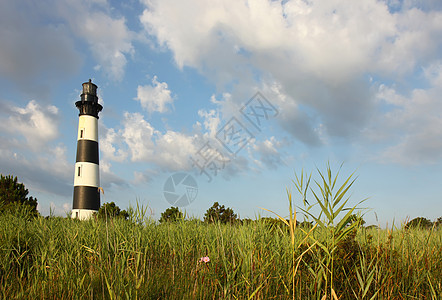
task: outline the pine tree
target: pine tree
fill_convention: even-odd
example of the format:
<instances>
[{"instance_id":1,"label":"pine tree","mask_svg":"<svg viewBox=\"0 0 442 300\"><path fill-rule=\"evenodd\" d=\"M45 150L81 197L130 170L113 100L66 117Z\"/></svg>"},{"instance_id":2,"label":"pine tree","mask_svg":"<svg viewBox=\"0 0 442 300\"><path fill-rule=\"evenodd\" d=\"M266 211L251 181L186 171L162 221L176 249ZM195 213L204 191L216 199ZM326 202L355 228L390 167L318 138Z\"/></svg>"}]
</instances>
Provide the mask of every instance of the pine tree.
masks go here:
<instances>
[{"instance_id":1,"label":"pine tree","mask_svg":"<svg viewBox=\"0 0 442 300\"><path fill-rule=\"evenodd\" d=\"M32 197L28 197L29 191L25 187L23 183L19 183L17 178L10 175L4 176L0 174L0 211L10 210L16 206L20 206L24 208L29 210L31 214L37 215L37 199Z\"/></svg>"},{"instance_id":2,"label":"pine tree","mask_svg":"<svg viewBox=\"0 0 442 300\"><path fill-rule=\"evenodd\" d=\"M177 208L179 207L172 207L165 210L161 215L161 217L159 221L161 223L169 222L173 222L178 220L183 219L183 213Z\"/></svg>"},{"instance_id":3,"label":"pine tree","mask_svg":"<svg viewBox=\"0 0 442 300\"><path fill-rule=\"evenodd\" d=\"M204 222L211 223L216 222L227 223L231 223L231 224L237 221L237 216L231 208L227 208L226 209L224 205L219 205L219 203L215 202L212 207L207 210L204 217Z\"/></svg>"},{"instance_id":4,"label":"pine tree","mask_svg":"<svg viewBox=\"0 0 442 300\"><path fill-rule=\"evenodd\" d=\"M108 218L121 217L127 220L129 218L129 214L126 210L122 210L114 203L116 202L112 202L108 203L104 203L99 209L98 214L98 218L104 218L102 219Z\"/></svg>"}]
</instances>

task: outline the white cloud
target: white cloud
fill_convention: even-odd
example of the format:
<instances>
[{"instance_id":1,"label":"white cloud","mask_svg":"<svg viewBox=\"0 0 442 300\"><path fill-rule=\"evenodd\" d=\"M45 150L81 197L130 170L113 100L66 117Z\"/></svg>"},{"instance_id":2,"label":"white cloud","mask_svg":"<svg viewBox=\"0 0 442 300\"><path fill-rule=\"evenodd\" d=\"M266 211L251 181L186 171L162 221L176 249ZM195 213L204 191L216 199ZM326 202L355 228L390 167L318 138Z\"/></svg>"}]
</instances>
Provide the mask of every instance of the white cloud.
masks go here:
<instances>
[{"instance_id":1,"label":"white cloud","mask_svg":"<svg viewBox=\"0 0 442 300\"><path fill-rule=\"evenodd\" d=\"M49 105L43 107L38 104L35 100L31 100L24 108L12 106L7 107L5 106L6 111L2 112L9 114L8 118L1 116L0 129L11 134L16 134L13 138L20 137L16 135L18 132L26 141L28 146L34 149L39 149L49 142L57 138L59 134L58 129L58 110L55 106Z\"/></svg>"},{"instance_id":2,"label":"white cloud","mask_svg":"<svg viewBox=\"0 0 442 300\"><path fill-rule=\"evenodd\" d=\"M124 161L128 155L126 151L122 147L122 139L120 135L112 128L108 129L103 124L100 128L100 137L99 141L100 145L100 150L103 155L104 159L120 162Z\"/></svg>"},{"instance_id":3,"label":"white cloud","mask_svg":"<svg viewBox=\"0 0 442 300\"><path fill-rule=\"evenodd\" d=\"M211 141L215 146L218 142L212 138L216 131L216 127L220 121L214 111L206 112L201 111L200 115L204 120L205 126L204 130L196 123L194 132L190 133L184 133L171 130L168 130L163 133L155 129L150 123L146 121L143 115L139 113L125 113L121 129L105 129L104 137L101 138L100 146L103 154L103 159L109 164L101 166L104 171L110 172L110 161L122 162L127 158L134 163L138 163L140 167L144 167L143 163L150 164L156 168L156 171L188 171L194 168L190 158L196 156L198 151L207 141ZM154 174L144 172L136 171L134 182L137 183L149 180ZM237 163L230 168L232 174L238 172L242 165L248 166L240 158Z\"/></svg>"},{"instance_id":4,"label":"white cloud","mask_svg":"<svg viewBox=\"0 0 442 300\"><path fill-rule=\"evenodd\" d=\"M157 76L154 76L152 80L152 85L138 86L137 91L137 95L136 100L140 101L141 105L144 109L150 113L155 112L163 113L168 111L168 105L173 104L173 99L170 91L166 82L160 82L157 80Z\"/></svg>"},{"instance_id":5,"label":"white cloud","mask_svg":"<svg viewBox=\"0 0 442 300\"><path fill-rule=\"evenodd\" d=\"M196 152L195 142L198 137L169 130L163 134L153 128L151 124L146 121L141 113L125 113L124 128L120 131L121 135L128 147L131 161L136 162L142 162L153 163L158 167L165 170L186 170L190 168L189 156Z\"/></svg>"},{"instance_id":6,"label":"white cloud","mask_svg":"<svg viewBox=\"0 0 442 300\"><path fill-rule=\"evenodd\" d=\"M166 47L173 53L175 61L180 68L187 66L197 69L216 84L219 90L227 89L231 91L233 102L242 102L253 94L256 87L279 86L271 95L280 109L278 122L297 139L309 145L316 145L342 138L354 139L367 127L372 126L378 103L375 96L375 87L378 78L401 82L408 81L413 84L414 72L439 60L442 47L442 11L425 9L437 5L433 3L425 8L417 2L400 2L389 7L385 1L370 0L357 4L351 1L338 0L322 1L275 1L259 0L251 2L235 1L208 1L196 0L176 3L171 0L145 0L146 7L140 19L148 33L156 39L159 45ZM228 111L234 106L230 100L219 104ZM371 82L368 75L377 78Z\"/></svg>"},{"instance_id":7,"label":"white cloud","mask_svg":"<svg viewBox=\"0 0 442 300\"><path fill-rule=\"evenodd\" d=\"M59 136L59 113L57 107L50 105L43 106L34 101L30 101L24 108L1 104L0 117L0 136L2 140L0 144L0 159L1 173L12 174L22 179L32 192L41 192L64 197L72 197L73 186L74 166L75 156L68 160L66 146L56 141ZM111 164L108 159L121 161L128 155L121 149L116 150L112 143L118 142L117 135L112 129L99 128L104 129L105 135L100 144L103 155L100 166L104 187L108 187L112 184L123 186L126 182L110 171Z\"/></svg>"},{"instance_id":8,"label":"white cloud","mask_svg":"<svg viewBox=\"0 0 442 300\"><path fill-rule=\"evenodd\" d=\"M159 137L156 142L157 144L157 151L156 155L158 156L157 163L162 167L169 170L188 170L191 166L189 158L190 156L195 154L198 149L196 148L195 144L196 136L191 136L187 135L177 132L172 131L168 131L163 135Z\"/></svg>"},{"instance_id":9,"label":"white cloud","mask_svg":"<svg viewBox=\"0 0 442 300\"><path fill-rule=\"evenodd\" d=\"M129 30L124 17L114 17L109 13L113 10L106 1L97 1L93 2L85 1L74 1L67 0L63 1L57 1L53 6L57 9L52 9L55 15L64 19L67 23L72 33L77 36L85 40L88 44L91 52L98 63L100 69L107 73L111 79L119 81L123 78L127 61L127 55L134 55L134 48L132 42L136 37L136 33Z\"/></svg>"},{"instance_id":10,"label":"white cloud","mask_svg":"<svg viewBox=\"0 0 442 300\"><path fill-rule=\"evenodd\" d=\"M283 3L263 0L250 2L232 1L222 1L208 2L197 0L184 3L174 3L175 10L169 10L172 3L165 1L146 1L147 8L140 19L148 32L156 37L159 43L168 47L174 53L176 62L180 67L191 66L204 70L204 66L209 66L213 63L218 65L220 72L232 67L230 63L225 64L224 56L237 63L240 56L250 57L245 62L252 61L259 69L269 68L269 63L287 61L295 72L313 72L317 77L336 82L350 77L373 66L374 58L383 57L383 47L401 34L397 26L395 16L389 13L388 8L384 3L377 1L365 1L363 5L352 5L345 1L287 1ZM218 41L232 48L219 57L220 50L213 54L213 44L219 46ZM283 64L277 64L281 73Z\"/></svg>"},{"instance_id":11,"label":"white cloud","mask_svg":"<svg viewBox=\"0 0 442 300\"><path fill-rule=\"evenodd\" d=\"M273 136L261 142L257 142L252 145L253 151L251 154L253 156L258 155L258 158L254 160L257 165L262 168L265 167L269 169L276 169L283 163L282 156L280 152L282 147L287 144L285 142L279 141Z\"/></svg>"},{"instance_id":12,"label":"white cloud","mask_svg":"<svg viewBox=\"0 0 442 300\"><path fill-rule=\"evenodd\" d=\"M0 1L0 37L3 42L0 47L0 75L14 83L23 91L35 93L46 96L49 86L47 82L63 79L76 74L81 67L88 54L77 50L83 47L85 41L96 63L96 71L101 70L112 79L118 81L123 79L128 57L134 54L133 40L138 39L137 34L129 29L124 17L112 15L115 11L107 1L95 1L49 0L33 5L16 1Z\"/></svg>"},{"instance_id":13,"label":"white cloud","mask_svg":"<svg viewBox=\"0 0 442 300\"><path fill-rule=\"evenodd\" d=\"M442 160L442 118L440 114L442 110L442 104L439 99L442 92L442 64L438 63L424 70L425 75L432 86L427 89L413 89L409 95L403 95L393 87L380 86L378 96L381 109L386 111L378 115L371 125L363 132L370 142L385 145L376 159L383 162L391 162L409 165L424 163L434 163Z\"/></svg>"},{"instance_id":14,"label":"white cloud","mask_svg":"<svg viewBox=\"0 0 442 300\"><path fill-rule=\"evenodd\" d=\"M137 113L127 113L127 111L124 115L124 128L122 132L122 136L129 149L131 160L135 162L138 161L151 161L154 157L154 145L153 141L154 129L151 124L144 120L143 114Z\"/></svg>"},{"instance_id":15,"label":"white cloud","mask_svg":"<svg viewBox=\"0 0 442 300\"><path fill-rule=\"evenodd\" d=\"M57 107L50 105L43 106L32 100L24 107L9 105L4 103L0 105L2 109L0 111L0 135L2 142L0 145L0 160L1 172L7 174L13 174L25 182L28 188L34 192L39 191L47 192L54 195L61 195L66 196L72 194L73 165L68 162L66 155L66 146L56 141L59 135L59 115Z\"/></svg>"},{"instance_id":16,"label":"white cloud","mask_svg":"<svg viewBox=\"0 0 442 300\"><path fill-rule=\"evenodd\" d=\"M211 138L215 138L215 136L217 132L221 127L220 125L221 121L219 114L216 110L213 109L208 111L202 109L198 111L198 115L204 119L203 123L204 127L208 134L207 137Z\"/></svg>"}]
</instances>

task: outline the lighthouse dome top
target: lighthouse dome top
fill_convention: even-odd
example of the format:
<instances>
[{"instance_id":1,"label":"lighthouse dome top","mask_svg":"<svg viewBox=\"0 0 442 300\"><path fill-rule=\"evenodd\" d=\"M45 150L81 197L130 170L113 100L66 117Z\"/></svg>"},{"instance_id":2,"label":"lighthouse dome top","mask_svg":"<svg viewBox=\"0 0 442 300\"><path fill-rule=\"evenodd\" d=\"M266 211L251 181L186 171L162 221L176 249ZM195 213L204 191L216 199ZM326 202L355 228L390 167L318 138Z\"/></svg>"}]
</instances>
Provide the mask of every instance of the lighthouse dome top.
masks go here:
<instances>
[{"instance_id":1,"label":"lighthouse dome top","mask_svg":"<svg viewBox=\"0 0 442 300\"><path fill-rule=\"evenodd\" d=\"M92 80L90 78L89 81L82 84L83 88L83 94L93 95L96 96L97 94L97 85L96 85L90 81Z\"/></svg>"}]
</instances>

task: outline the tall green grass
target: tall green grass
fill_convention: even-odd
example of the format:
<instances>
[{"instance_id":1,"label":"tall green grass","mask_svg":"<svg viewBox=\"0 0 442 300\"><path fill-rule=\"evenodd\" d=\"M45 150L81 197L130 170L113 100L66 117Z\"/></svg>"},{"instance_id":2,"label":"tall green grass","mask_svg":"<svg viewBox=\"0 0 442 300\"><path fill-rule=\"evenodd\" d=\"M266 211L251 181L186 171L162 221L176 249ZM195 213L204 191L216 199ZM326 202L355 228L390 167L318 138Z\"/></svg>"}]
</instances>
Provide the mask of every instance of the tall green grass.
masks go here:
<instances>
[{"instance_id":1,"label":"tall green grass","mask_svg":"<svg viewBox=\"0 0 442 300\"><path fill-rule=\"evenodd\" d=\"M395 299L442 299L442 231L434 228L430 230L397 228L382 229L365 229L354 223L349 225L349 215L357 209L357 205L349 205L347 193L353 182L353 175L340 181L328 166L325 172L320 172L316 181L303 173L293 181L301 199L297 200L288 189L290 212L287 220L281 216L281 225L267 222L263 219L242 224L207 224L197 220L184 220L174 223L158 224L147 217L145 208L130 210L130 220L113 219L81 221L57 217L31 218L19 210L0 214L0 299L7 299ZM297 215L295 204L307 204L299 210L315 221L316 225L309 229L296 227ZM318 202L321 209L318 215L313 214L311 206ZM210 257L209 263L200 262L200 257Z\"/></svg>"},{"instance_id":2,"label":"tall green grass","mask_svg":"<svg viewBox=\"0 0 442 300\"><path fill-rule=\"evenodd\" d=\"M321 247L305 240L305 234L299 229L295 229L293 236L296 247L292 248L292 238L283 227L269 227L267 223L259 221L243 225L205 224L196 220L158 225L148 220L141 224L115 219L107 222L94 220L80 222L75 220L59 218L42 218L26 220L19 215L1 214L0 219L0 299L69 299L73 298L144 299L322 299L331 286L326 289L320 270L324 267L324 253ZM442 230L399 229L385 230L361 229L337 245L334 256L333 289L339 299L439 299L442 288ZM329 233L318 228L313 237L319 241L330 239ZM203 255L211 258L209 263L198 262ZM295 277L292 271L297 267Z\"/></svg>"}]
</instances>

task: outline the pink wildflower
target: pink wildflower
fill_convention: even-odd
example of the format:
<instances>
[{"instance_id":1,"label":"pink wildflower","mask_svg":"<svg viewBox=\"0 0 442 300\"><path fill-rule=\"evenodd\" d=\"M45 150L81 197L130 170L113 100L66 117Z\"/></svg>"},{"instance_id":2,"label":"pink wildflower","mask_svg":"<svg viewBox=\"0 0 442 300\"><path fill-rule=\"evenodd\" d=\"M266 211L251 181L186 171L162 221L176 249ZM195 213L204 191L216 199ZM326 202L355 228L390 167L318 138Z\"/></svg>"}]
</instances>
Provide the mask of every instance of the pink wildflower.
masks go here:
<instances>
[{"instance_id":1,"label":"pink wildflower","mask_svg":"<svg viewBox=\"0 0 442 300\"><path fill-rule=\"evenodd\" d=\"M210 260L211 259L207 256L203 257L201 257L199 261L200 262L208 263Z\"/></svg>"}]
</instances>

